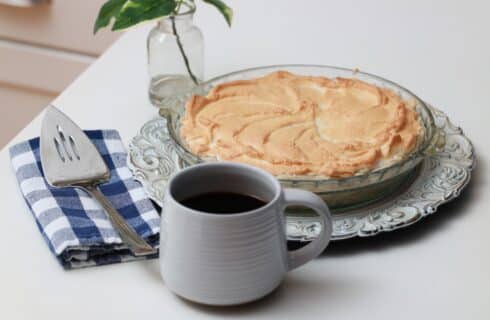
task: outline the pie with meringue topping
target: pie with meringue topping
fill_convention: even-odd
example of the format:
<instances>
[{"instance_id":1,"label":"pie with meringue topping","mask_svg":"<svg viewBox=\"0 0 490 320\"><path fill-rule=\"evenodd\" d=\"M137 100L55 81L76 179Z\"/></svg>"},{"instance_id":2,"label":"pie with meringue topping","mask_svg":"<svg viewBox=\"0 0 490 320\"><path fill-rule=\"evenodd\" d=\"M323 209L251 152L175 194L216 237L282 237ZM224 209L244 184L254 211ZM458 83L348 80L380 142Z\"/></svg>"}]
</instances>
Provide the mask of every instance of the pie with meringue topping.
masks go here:
<instances>
[{"instance_id":1,"label":"pie with meringue topping","mask_svg":"<svg viewBox=\"0 0 490 320\"><path fill-rule=\"evenodd\" d=\"M277 71L260 78L227 82L216 86L205 96L194 96L188 101L181 124L180 134L190 151L202 157L212 157L222 160L247 163L264 169L277 176L300 176L347 177L385 167L406 157L417 145L423 132L419 117L412 104L391 90L356 79L297 75L284 71Z\"/></svg>"}]
</instances>

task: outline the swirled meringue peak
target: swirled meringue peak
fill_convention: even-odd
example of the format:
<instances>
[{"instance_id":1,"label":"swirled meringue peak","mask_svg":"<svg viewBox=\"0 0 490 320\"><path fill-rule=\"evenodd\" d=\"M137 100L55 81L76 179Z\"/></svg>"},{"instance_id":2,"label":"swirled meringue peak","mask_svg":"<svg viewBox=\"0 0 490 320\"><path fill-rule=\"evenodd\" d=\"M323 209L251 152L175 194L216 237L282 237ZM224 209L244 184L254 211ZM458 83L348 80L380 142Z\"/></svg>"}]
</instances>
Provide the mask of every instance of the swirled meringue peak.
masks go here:
<instances>
[{"instance_id":1,"label":"swirled meringue peak","mask_svg":"<svg viewBox=\"0 0 490 320\"><path fill-rule=\"evenodd\" d=\"M194 96L187 102L180 133L188 148L194 153L203 157L215 157L221 160L243 162L260 167L277 176L296 176L300 175L330 177L345 177L387 166L402 159L414 149L422 133L422 128L417 113L411 104L389 89L379 87L357 79L302 76L279 70L260 78L228 82L216 86L205 96Z\"/></svg>"}]
</instances>

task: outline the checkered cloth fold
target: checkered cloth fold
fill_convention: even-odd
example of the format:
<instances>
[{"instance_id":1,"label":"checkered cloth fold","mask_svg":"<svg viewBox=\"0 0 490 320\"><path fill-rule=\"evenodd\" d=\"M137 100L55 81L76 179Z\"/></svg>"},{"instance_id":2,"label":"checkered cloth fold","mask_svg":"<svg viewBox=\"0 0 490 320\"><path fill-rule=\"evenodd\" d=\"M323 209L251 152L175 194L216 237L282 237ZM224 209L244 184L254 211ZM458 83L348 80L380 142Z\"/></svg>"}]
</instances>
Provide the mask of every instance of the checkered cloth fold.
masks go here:
<instances>
[{"instance_id":1,"label":"checkered cloth fold","mask_svg":"<svg viewBox=\"0 0 490 320\"><path fill-rule=\"evenodd\" d=\"M143 257L134 257L112 226L101 206L83 190L75 188L54 188L48 185L44 177L40 160L39 145L39 137L10 147L11 161L22 193L47 244L63 267L68 269L153 258L158 255ZM113 130L96 130L85 132L98 149L111 172L111 180L99 186L100 191L104 194L118 211L135 230L141 236L154 246L158 246L159 224L159 215L139 183L134 180L126 164L126 152L118 132Z\"/></svg>"}]
</instances>

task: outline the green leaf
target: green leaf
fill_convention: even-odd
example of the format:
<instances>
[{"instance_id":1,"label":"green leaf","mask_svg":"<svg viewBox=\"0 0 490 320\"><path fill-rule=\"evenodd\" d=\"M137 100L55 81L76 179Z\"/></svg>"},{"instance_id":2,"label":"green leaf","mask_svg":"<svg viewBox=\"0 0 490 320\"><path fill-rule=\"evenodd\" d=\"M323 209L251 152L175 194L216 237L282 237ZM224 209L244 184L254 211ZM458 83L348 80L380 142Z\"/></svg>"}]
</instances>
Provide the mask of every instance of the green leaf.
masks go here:
<instances>
[{"instance_id":1,"label":"green leaf","mask_svg":"<svg viewBox=\"0 0 490 320\"><path fill-rule=\"evenodd\" d=\"M166 16L172 13L177 4L175 0L129 0L124 5L117 15L116 20L112 28L113 31L127 28L144 21Z\"/></svg>"},{"instance_id":2,"label":"green leaf","mask_svg":"<svg viewBox=\"0 0 490 320\"><path fill-rule=\"evenodd\" d=\"M215 7L219 10L224 17L229 26L231 26L233 15L233 10L224 3L223 1L219 0L203 0L204 2L214 6Z\"/></svg>"},{"instance_id":3,"label":"green leaf","mask_svg":"<svg viewBox=\"0 0 490 320\"><path fill-rule=\"evenodd\" d=\"M94 35L100 29L108 26L111 21L111 19L117 15L127 0L109 0L102 6L100 10L93 29Z\"/></svg>"}]
</instances>

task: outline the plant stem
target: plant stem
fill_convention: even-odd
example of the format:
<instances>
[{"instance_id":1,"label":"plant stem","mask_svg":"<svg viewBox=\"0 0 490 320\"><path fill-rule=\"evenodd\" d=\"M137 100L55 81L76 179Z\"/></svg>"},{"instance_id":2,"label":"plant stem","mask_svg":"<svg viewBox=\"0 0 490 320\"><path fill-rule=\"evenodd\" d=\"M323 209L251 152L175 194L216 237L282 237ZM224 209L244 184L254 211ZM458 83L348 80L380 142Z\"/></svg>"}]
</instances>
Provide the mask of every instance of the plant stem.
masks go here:
<instances>
[{"instance_id":1,"label":"plant stem","mask_svg":"<svg viewBox=\"0 0 490 320\"><path fill-rule=\"evenodd\" d=\"M195 85L199 85L199 83L197 79L191 70L187 55L186 54L183 47L181 40L176 28L175 18L172 14L170 17L172 25L172 29L173 33L176 38L176 41L179 49L182 56L188 73Z\"/></svg>"},{"instance_id":2,"label":"plant stem","mask_svg":"<svg viewBox=\"0 0 490 320\"><path fill-rule=\"evenodd\" d=\"M180 8L182 4L185 1L183 0L178 0L177 3L177 5L174 11L174 14L178 14L178 13L180 10Z\"/></svg>"}]
</instances>

